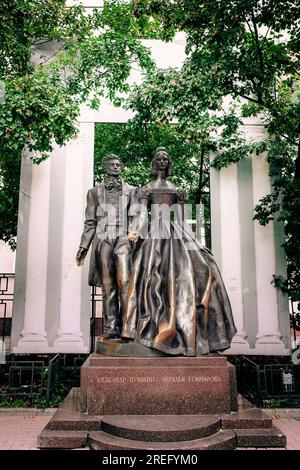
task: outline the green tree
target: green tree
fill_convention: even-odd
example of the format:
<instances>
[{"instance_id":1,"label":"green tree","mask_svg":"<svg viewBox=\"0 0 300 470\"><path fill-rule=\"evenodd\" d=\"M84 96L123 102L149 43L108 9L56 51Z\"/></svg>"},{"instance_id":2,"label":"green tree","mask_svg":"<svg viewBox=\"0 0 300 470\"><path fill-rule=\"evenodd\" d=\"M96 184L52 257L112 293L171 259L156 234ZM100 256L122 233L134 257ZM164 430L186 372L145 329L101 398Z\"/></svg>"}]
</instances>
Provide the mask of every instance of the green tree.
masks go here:
<instances>
[{"instance_id":1,"label":"green tree","mask_svg":"<svg viewBox=\"0 0 300 470\"><path fill-rule=\"evenodd\" d=\"M0 33L0 75L1 85L5 87L5 102L0 105L0 238L15 248L15 241L17 222L18 192L22 151L26 148L35 153L35 162L38 163L49 156L54 143L62 145L77 134L76 121L79 114L80 104L87 101L93 107L99 106L102 97L106 96L118 105L122 102L119 94L129 90L127 80L130 74L132 61L136 63L142 68L151 68L152 64L148 50L141 45L139 34L151 35L151 28L132 16L133 6L118 0L105 1L101 10L93 10L90 15L85 15L82 6L66 7L64 0L6 0L0 2L0 19L2 27ZM35 65L34 51L51 40L54 52L52 56L43 58Z\"/></svg>"},{"instance_id":2,"label":"green tree","mask_svg":"<svg viewBox=\"0 0 300 470\"><path fill-rule=\"evenodd\" d=\"M288 263L288 280L274 275L274 282L290 295L292 300L300 300L300 252L299 245L300 223L300 120L299 80L300 2L285 0L219 0L213 3L209 0L135 0L135 15L144 21L153 19L161 24L160 31L161 38L167 40L178 30L186 32L187 44L186 48L187 58L181 70L177 72L174 86L181 90L175 97L170 95L170 77L174 72L167 73L167 77L148 82L141 92L143 96L154 94L157 86L161 97L165 96L156 108L160 117L169 113L184 125L185 129L197 127L197 119L209 110L206 122L207 138L203 140L219 152L214 165L219 168L237 161L251 151L266 151L272 183L272 192L264 197L255 208L255 217L263 226L276 217L283 222L286 236L284 245ZM260 115L268 134L267 138L256 145L247 145L240 135L235 142L239 114L243 117ZM221 100L228 95L240 107L239 112L226 113L220 121ZM224 138L217 142L211 132L211 124L225 130ZM181 101L187 103L185 89L189 89L190 105L195 111L185 113L181 107ZM212 116L218 120L209 124ZM187 118L192 125L186 123Z\"/></svg>"},{"instance_id":3,"label":"green tree","mask_svg":"<svg viewBox=\"0 0 300 470\"><path fill-rule=\"evenodd\" d=\"M167 125L159 127L150 123L145 126L138 126L135 120L131 120L123 124L100 124L96 125L95 139L95 178L98 182L104 175L101 165L101 161L104 156L108 154L113 153L119 156L123 163L124 176L129 183L138 186L146 184L151 178L151 162L154 156L156 148L160 146L166 147L174 162L175 169L172 178L174 184L184 188L189 192L189 196L193 199L196 189L195 183L198 167L193 160L193 149L190 145L183 142L179 133L176 125Z\"/></svg>"}]
</instances>

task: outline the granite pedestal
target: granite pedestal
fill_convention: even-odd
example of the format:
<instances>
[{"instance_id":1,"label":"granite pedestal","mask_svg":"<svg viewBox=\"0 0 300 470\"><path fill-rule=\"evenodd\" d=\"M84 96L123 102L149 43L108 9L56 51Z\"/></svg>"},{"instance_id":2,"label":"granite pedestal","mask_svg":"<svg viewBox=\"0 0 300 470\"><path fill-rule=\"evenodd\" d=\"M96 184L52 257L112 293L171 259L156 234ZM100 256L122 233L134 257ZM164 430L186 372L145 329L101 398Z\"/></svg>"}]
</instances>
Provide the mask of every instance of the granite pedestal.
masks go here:
<instances>
[{"instance_id":1,"label":"granite pedestal","mask_svg":"<svg viewBox=\"0 0 300 470\"><path fill-rule=\"evenodd\" d=\"M176 415L227 413L237 410L237 396L234 366L229 363L225 357L219 355L203 357L110 357L92 354L81 369L81 411L90 415L98 414L103 415Z\"/></svg>"},{"instance_id":2,"label":"granite pedestal","mask_svg":"<svg viewBox=\"0 0 300 470\"><path fill-rule=\"evenodd\" d=\"M238 411L235 371L235 367L229 363L225 357L219 354L196 357L173 357L158 353L133 343L127 345L117 341L97 344L97 351L102 354L92 354L81 368L81 389L73 389L38 438L38 447L43 448L69 448L88 447L93 450L229 450L242 447L284 447L286 443L286 436L273 426L271 418L264 415L261 410L253 408Z\"/></svg>"}]
</instances>

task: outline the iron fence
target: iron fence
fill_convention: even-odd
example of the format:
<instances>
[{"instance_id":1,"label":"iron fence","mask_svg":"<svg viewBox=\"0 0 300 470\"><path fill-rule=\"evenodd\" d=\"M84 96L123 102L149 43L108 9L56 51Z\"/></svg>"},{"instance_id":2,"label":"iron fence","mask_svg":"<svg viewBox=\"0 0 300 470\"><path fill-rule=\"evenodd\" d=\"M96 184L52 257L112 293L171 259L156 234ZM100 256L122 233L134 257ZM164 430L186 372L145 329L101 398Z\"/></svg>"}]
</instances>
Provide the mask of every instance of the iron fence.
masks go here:
<instances>
[{"instance_id":1,"label":"iron fence","mask_svg":"<svg viewBox=\"0 0 300 470\"><path fill-rule=\"evenodd\" d=\"M2 364L0 364L0 389L2 400L9 396L12 399L29 397L34 399L41 398L45 399L47 405L54 394L59 395L63 397L73 387L78 387L80 383L80 369L88 355L55 354L57 355L40 356L38 360L30 357L26 358L10 357Z\"/></svg>"},{"instance_id":2,"label":"iron fence","mask_svg":"<svg viewBox=\"0 0 300 470\"><path fill-rule=\"evenodd\" d=\"M90 329L90 351L91 353L95 351L95 338L103 333L102 309L102 292L100 288L93 286L91 290L91 302L92 308L91 307Z\"/></svg>"},{"instance_id":3,"label":"iron fence","mask_svg":"<svg viewBox=\"0 0 300 470\"><path fill-rule=\"evenodd\" d=\"M273 363L259 363L257 359L242 356L233 360L237 369L237 376L239 392L245 396L251 401L258 406L264 406L271 400L277 400L283 403L295 406L300 406L300 365L295 365L287 361L287 357L281 359L275 358ZM264 358L269 360L271 362L271 358Z\"/></svg>"},{"instance_id":4,"label":"iron fence","mask_svg":"<svg viewBox=\"0 0 300 470\"><path fill-rule=\"evenodd\" d=\"M6 337L10 337L11 331L11 324L13 304L14 288L14 273L0 273L0 332L3 348L4 346Z\"/></svg>"}]
</instances>

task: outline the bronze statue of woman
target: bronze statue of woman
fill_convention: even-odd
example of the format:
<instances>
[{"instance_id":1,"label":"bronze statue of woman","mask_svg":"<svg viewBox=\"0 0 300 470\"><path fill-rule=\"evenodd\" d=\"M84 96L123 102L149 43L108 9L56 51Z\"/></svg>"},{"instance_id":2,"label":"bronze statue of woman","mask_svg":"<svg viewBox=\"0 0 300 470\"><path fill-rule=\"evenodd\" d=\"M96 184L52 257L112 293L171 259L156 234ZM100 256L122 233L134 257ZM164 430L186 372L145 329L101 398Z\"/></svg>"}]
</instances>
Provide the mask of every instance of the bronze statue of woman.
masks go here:
<instances>
[{"instance_id":1,"label":"bronze statue of woman","mask_svg":"<svg viewBox=\"0 0 300 470\"><path fill-rule=\"evenodd\" d=\"M141 237L142 224L147 220L141 220L140 229L128 235L129 239L136 243L123 323L122 338L134 341L172 355L196 356L229 349L232 338L236 332L230 304L221 275L211 252L200 244L183 222L180 216L185 199L185 193L167 180L172 171L172 161L164 148L158 148L152 164L153 181L139 190L139 201L148 208L177 207L178 221L164 218L164 211L158 210L154 218L152 209L151 229L146 237ZM164 232L161 227L169 225Z\"/></svg>"}]
</instances>

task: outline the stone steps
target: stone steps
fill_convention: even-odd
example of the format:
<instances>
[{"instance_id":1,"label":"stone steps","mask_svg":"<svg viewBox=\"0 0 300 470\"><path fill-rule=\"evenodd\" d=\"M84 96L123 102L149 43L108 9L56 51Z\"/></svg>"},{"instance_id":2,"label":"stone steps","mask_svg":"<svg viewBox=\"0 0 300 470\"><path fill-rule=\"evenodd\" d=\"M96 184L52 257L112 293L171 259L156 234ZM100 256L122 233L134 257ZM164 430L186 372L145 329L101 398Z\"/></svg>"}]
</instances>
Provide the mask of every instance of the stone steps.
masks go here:
<instances>
[{"instance_id":1,"label":"stone steps","mask_svg":"<svg viewBox=\"0 0 300 470\"><path fill-rule=\"evenodd\" d=\"M274 447L285 447L287 443L285 435L278 428L274 427L271 429L234 429L233 431L235 432L237 440L237 446L245 448L246 447L264 448L267 447L269 448Z\"/></svg>"},{"instance_id":2,"label":"stone steps","mask_svg":"<svg viewBox=\"0 0 300 470\"><path fill-rule=\"evenodd\" d=\"M223 429L271 429L273 425L272 417L267 416L261 409L253 408L243 410L225 415L221 417Z\"/></svg>"},{"instance_id":3,"label":"stone steps","mask_svg":"<svg viewBox=\"0 0 300 470\"><path fill-rule=\"evenodd\" d=\"M92 417L87 415L85 416L75 416L77 415L64 416L60 413L57 417L56 414L49 422L46 427L47 430L73 431L95 431L100 430L100 422L101 418L97 416Z\"/></svg>"},{"instance_id":4,"label":"stone steps","mask_svg":"<svg viewBox=\"0 0 300 470\"><path fill-rule=\"evenodd\" d=\"M221 422L220 418L216 416L170 415L169 416L161 415L139 416L135 415L129 416L120 415L118 416L106 416L101 419L101 430L108 434L126 439L146 441L174 442L179 441L186 441L203 438L219 432L221 427Z\"/></svg>"},{"instance_id":5,"label":"stone steps","mask_svg":"<svg viewBox=\"0 0 300 470\"><path fill-rule=\"evenodd\" d=\"M274 427L272 418L259 409L251 408L225 414L156 415L88 415L80 412L78 389L72 389L61 408L56 412L38 438L38 447L43 448L61 448L68 449L83 448L87 446L96 450L132 449L153 450L195 450L247 448L284 448L286 444L286 437L281 431Z\"/></svg>"},{"instance_id":6,"label":"stone steps","mask_svg":"<svg viewBox=\"0 0 300 470\"><path fill-rule=\"evenodd\" d=\"M169 442L155 442L127 439L108 434L102 431L91 432L88 438L88 444L91 450L175 450L233 450L236 446L236 434L231 430L220 431L210 436L204 438L185 441Z\"/></svg>"},{"instance_id":7,"label":"stone steps","mask_svg":"<svg viewBox=\"0 0 300 470\"><path fill-rule=\"evenodd\" d=\"M44 429L38 437L38 447L43 448L41 449L52 448L73 449L77 448L86 447L88 433L87 431L57 430L48 429Z\"/></svg>"}]
</instances>

